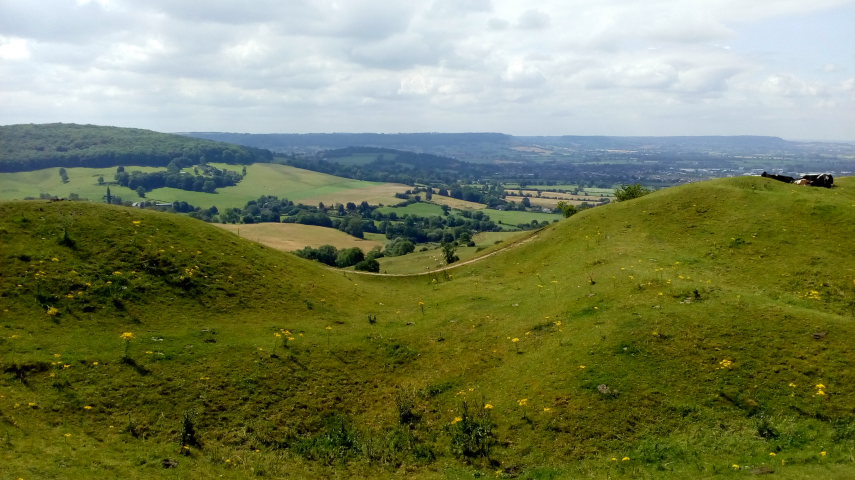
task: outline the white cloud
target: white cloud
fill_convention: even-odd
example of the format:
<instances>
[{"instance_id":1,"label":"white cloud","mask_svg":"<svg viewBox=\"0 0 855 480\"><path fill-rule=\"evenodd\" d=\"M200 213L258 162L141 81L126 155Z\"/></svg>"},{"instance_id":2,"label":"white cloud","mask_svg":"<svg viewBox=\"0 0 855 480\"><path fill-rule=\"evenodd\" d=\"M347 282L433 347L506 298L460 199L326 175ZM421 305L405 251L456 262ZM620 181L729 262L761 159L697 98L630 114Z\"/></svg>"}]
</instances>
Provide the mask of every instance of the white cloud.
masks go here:
<instances>
[{"instance_id":1,"label":"white cloud","mask_svg":"<svg viewBox=\"0 0 855 480\"><path fill-rule=\"evenodd\" d=\"M852 54L853 33L837 29L834 46L814 36L789 36L786 42L756 44L755 27L771 20L801 25L854 14L853 1L838 0L705 0L700 2L607 0L592 2L580 0L438 0L419 2L384 0L260 0L244 6L229 0L203 2L106 0L33 2L24 0L0 1L0 96L14 99L14 105L0 110L0 123L55 121L123 124L167 130L301 131L356 130L397 131L408 128L442 131L502 130L509 133L582 134L757 133L838 137L855 108ZM803 127L783 118L787 110L799 109L806 122Z\"/></svg>"}]
</instances>

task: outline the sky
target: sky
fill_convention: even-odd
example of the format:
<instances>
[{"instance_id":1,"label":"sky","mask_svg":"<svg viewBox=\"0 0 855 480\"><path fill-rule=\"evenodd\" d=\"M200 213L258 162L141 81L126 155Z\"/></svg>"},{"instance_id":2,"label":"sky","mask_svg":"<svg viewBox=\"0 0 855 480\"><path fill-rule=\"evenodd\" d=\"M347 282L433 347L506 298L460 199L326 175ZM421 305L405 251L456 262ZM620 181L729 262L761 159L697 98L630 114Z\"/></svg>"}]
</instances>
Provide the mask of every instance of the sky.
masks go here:
<instances>
[{"instance_id":1,"label":"sky","mask_svg":"<svg viewBox=\"0 0 855 480\"><path fill-rule=\"evenodd\" d=\"M855 140L855 0L295 0L254 0L250 2L219 0L0 0L0 124L65 122L145 128L165 132L212 131L262 133L357 132L498 132L519 135L772 135L790 139Z\"/></svg>"}]
</instances>

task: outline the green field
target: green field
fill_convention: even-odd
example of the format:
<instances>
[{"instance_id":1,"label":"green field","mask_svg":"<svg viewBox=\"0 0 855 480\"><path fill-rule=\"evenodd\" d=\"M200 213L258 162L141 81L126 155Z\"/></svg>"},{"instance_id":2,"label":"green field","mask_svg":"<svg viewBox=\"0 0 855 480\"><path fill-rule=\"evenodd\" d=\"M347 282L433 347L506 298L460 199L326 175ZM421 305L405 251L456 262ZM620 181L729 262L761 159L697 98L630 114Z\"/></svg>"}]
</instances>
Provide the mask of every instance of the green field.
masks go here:
<instances>
[{"instance_id":1,"label":"green field","mask_svg":"<svg viewBox=\"0 0 855 480\"><path fill-rule=\"evenodd\" d=\"M563 215L544 213L516 211L504 211L492 209L484 209L483 212L492 220L501 226L506 229L516 229L516 226L523 223L528 224L533 220L540 222L546 221L549 222L563 218Z\"/></svg>"},{"instance_id":2,"label":"green field","mask_svg":"<svg viewBox=\"0 0 855 480\"><path fill-rule=\"evenodd\" d=\"M580 212L488 258L443 272L399 277L372 276L331 269L257 244L184 216L83 202L0 202L0 312L0 461L4 478L230 478L342 478L695 479L699 478L850 479L855 468L855 373L853 357L855 283L855 178L836 179L835 189L800 187L757 177L741 177L689 184Z\"/></svg>"},{"instance_id":3,"label":"green field","mask_svg":"<svg viewBox=\"0 0 855 480\"><path fill-rule=\"evenodd\" d=\"M417 244L415 252L406 255L395 257L385 257L378 259L382 273L395 274L413 274L427 272L448 266L445 262L442 251L437 244ZM454 253L459 257L459 262L464 262L501 247L502 243L525 237L531 232L484 232L476 234L473 238L475 247L458 247ZM426 251L420 251L425 247L429 249Z\"/></svg>"},{"instance_id":4,"label":"green field","mask_svg":"<svg viewBox=\"0 0 855 480\"><path fill-rule=\"evenodd\" d=\"M443 209L438 205L431 203L423 202L419 202L400 207L382 207L378 209L381 213L386 214L394 212L400 218L408 214L422 217L443 216Z\"/></svg>"},{"instance_id":5,"label":"green field","mask_svg":"<svg viewBox=\"0 0 855 480\"><path fill-rule=\"evenodd\" d=\"M257 199L260 195L273 195L296 202L303 202L314 205L322 201L330 204L367 201L374 204L381 203L394 204L401 201L393 196L395 192L406 190L406 186L348 179L277 164L253 164L247 166L247 175L238 185L219 189L216 193L195 192L170 188L154 189L146 195L146 199L165 202L184 201L201 208L216 206L221 209L244 206L248 201ZM14 173L0 173L0 199L8 200L38 197L40 193L48 193L64 198L73 193L92 200L100 200L106 192L106 187L97 185L97 175L103 175L106 182L113 181L116 168L95 169L81 168L68 168L69 183L62 184L57 167L38 171ZM118 186L111 186L111 193L129 201L141 200L134 191ZM219 168L240 171L241 165L214 164ZM157 171L153 168L129 166L126 170Z\"/></svg>"},{"instance_id":6,"label":"green field","mask_svg":"<svg viewBox=\"0 0 855 480\"><path fill-rule=\"evenodd\" d=\"M59 168L52 168L26 172L0 173L0 200L8 200L23 199L27 197L38 198L42 192L66 199L70 194L75 193L84 198L93 201L101 201L106 193L106 186L98 185L98 177L103 175L105 182L113 181L116 171L115 167L109 168L66 168L69 179L69 183L62 183L59 173ZM127 188L116 185L110 185L111 194L119 196L124 200L131 201L136 201L140 200L137 193ZM133 169L148 172L158 171L163 169L152 167L132 167Z\"/></svg>"}]
</instances>

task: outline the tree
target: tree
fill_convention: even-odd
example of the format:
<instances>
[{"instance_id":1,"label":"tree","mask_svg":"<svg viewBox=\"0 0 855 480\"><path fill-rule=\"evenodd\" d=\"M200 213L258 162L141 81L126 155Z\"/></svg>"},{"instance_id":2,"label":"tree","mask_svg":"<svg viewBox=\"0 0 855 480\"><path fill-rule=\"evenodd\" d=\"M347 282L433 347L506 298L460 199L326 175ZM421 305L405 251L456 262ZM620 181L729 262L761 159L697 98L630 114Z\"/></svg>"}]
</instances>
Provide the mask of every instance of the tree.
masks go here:
<instances>
[{"instance_id":1,"label":"tree","mask_svg":"<svg viewBox=\"0 0 855 480\"><path fill-rule=\"evenodd\" d=\"M69 178L67 172L65 168L60 168L59 171L59 175L61 179L62 183L67 183L69 182Z\"/></svg>"},{"instance_id":2,"label":"tree","mask_svg":"<svg viewBox=\"0 0 855 480\"><path fill-rule=\"evenodd\" d=\"M344 268L356 265L365 259L364 254L357 246L350 248L339 250L336 257L336 266L340 268Z\"/></svg>"},{"instance_id":3,"label":"tree","mask_svg":"<svg viewBox=\"0 0 855 480\"><path fill-rule=\"evenodd\" d=\"M652 192L652 190L645 187L638 183L628 185L625 184L615 190L615 197L617 201L624 201L634 199L648 194Z\"/></svg>"},{"instance_id":4,"label":"tree","mask_svg":"<svg viewBox=\"0 0 855 480\"><path fill-rule=\"evenodd\" d=\"M446 264L450 264L455 262L459 260L459 257L455 255L455 251L456 247L454 243L448 242L442 242L441 246L446 263Z\"/></svg>"},{"instance_id":5,"label":"tree","mask_svg":"<svg viewBox=\"0 0 855 480\"><path fill-rule=\"evenodd\" d=\"M105 199L107 204L112 204L113 198L109 187L108 185L106 192Z\"/></svg>"},{"instance_id":6,"label":"tree","mask_svg":"<svg viewBox=\"0 0 855 480\"><path fill-rule=\"evenodd\" d=\"M372 258L368 258L356 264L354 268L358 271L376 272L380 272L380 266L376 259Z\"/></svg>"},{"instance_id":7,"label":"tree","mask_svg":"<svg viewBox=\"0 0 855 480\"><path fill-rule=\"evenodd\" d=\"M136 191L137 195L141 198L145 198L146 191L145 187L141 186L136 187Z\"/></svg>"},{"instance_id":8,"label":"tree","mask_svg":"<svg viewBox=\"0 0 855 480\"><path fill-rule=\"evenodd\" d=\"M574 205L568 203L564 201L558 202L557 207L561 212L564 216L566 218L578 213L578 208Z\"/></svg>"}]
</instances>

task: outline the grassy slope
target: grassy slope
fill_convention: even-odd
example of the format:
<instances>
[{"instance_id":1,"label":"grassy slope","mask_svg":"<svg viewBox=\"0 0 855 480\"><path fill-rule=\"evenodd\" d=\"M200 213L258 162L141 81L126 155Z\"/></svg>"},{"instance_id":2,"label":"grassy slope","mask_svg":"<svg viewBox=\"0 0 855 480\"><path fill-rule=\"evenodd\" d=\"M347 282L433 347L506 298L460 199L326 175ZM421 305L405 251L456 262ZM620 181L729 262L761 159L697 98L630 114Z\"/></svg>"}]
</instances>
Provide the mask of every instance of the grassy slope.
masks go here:
<instances>
[{"instance_id":1,"label":"grassy slope","mask_svg":"<svg viewBox=\"0 0 855 480\"><path fill-rule=\"evenodd\" d=\"M440 275L389 279L334 272L246 242L210 226L156 214L80 204L6 204L1 207L3 317L0 350L4 372L0 402L0 460L13 477L87 478L98 474L136 478L199 474L241 478L247 475L469 477L476 471L500 477L543 478L615 477L660 478L738 477L770 467L778 478L848 478L853 470L855 372L851 369L855 264L850 241L855 233L855 183L845 178L835 190L796 187L754 177L705 182L661 191L638 200L588 210L545 230L539 237L496 257ZM450 435L466 422L452 423L464 400L477 412L488 402L498 442L491 450L492 465L478 458L469 465L452 457ZM192 410L203 447L185 458L177 455L183 412ZM78 250L56 244L62 225L67 225ZM137 333L123 364L121 331ZM174 266L200 267L188 286ZM287 327L295 337L285 349L273 332ZM402 425L401 404L419 416L410 426ZM179 459L178 471L161 469L163 458ZM57 318L45 314L48 303L61 309Z\"/></svg>"},{"instance_id":2,"label":"grassy slope","mask_svg":"<svg viewBox=\"0 0 855 480\"><path fill-rule=\"evenodd\" d=\"M148 199L167 202L185 201L195 206L206 208L215 205L220 209L245 206L247 201L255 200L262 195L274 195L297 202L316 204L320 201L331 203L341 200L359 202L365 200L375 204L381 202L393 204L401 200L394 198L394 191L403 191L410 187L401 185L359 181L296 168L283 165L260 163L247 166L247 176L238 185L219 189L216 193L195 192L171 188L154 189L146 195ZM97 185L97 179L100 174L108 181L113 181L116 169L66 168L70 183L62 184L57 167L32 172L0 173L0 199L8 200L28 197L38 197L41 192L66 198L71 192L81 196L97 202L105 193L106 187ZM140 200L136 193L126 188L113 185L110 191L128 201ZM243 166L215 164L219 168L240 171ZM127 170L155 171L157 168L129 166Z\"/></svg>"}]
</instances>

